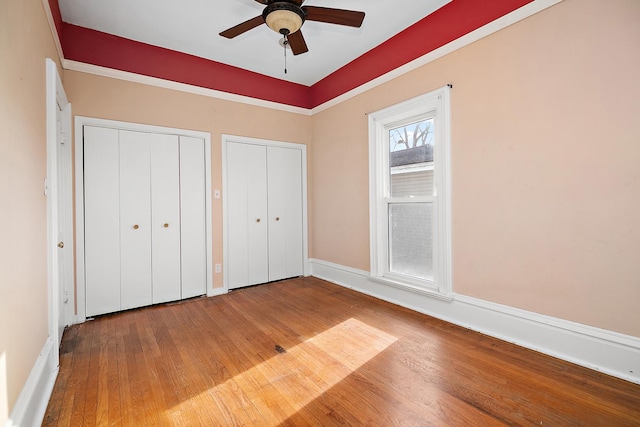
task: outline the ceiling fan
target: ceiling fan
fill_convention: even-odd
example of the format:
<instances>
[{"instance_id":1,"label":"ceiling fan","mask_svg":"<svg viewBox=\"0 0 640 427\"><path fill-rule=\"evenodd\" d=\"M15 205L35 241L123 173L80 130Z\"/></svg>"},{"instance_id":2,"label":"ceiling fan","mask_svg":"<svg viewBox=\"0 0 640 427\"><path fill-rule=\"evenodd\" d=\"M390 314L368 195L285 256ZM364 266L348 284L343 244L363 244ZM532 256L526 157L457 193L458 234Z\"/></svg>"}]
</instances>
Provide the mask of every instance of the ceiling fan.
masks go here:
<instances>
[{"instance_id":1,"label":"ceiling fan","mask_svg":"<svg viewBox=\"0 0 640 427\"><path fill-rule=\"evenodd\" d=\"M309 51L300 29L305 20L322 22L354 27L360 27L365 17L365 12L312 6L302 6L303 0L254 0L266 6L261 15L243 22L220 33L221 36L231 39L264 23L271 29L283 35L293 54L298 55Z\"/></svg>"}]
</instances>

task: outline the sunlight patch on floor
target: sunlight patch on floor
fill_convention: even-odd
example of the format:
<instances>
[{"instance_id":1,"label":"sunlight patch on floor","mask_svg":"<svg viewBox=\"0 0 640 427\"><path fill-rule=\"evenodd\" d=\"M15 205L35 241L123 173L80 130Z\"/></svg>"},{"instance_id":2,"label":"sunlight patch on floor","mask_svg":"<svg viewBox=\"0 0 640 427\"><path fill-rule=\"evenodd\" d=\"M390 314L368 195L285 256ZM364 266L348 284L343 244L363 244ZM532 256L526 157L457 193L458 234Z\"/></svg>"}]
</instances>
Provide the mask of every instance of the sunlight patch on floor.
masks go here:
<instances>
[{"instance_id":1,"label":"sunlight patch on floor","mask_svg":"<svg viewBox=\"0 0 640 427\"><path fill-rule=\"evenodd\" d=\"M262 424L275 426L283 422L344 379L395 342L397 338L358 320L351 318L291 348L284 348L285 352L278 354L223 383L173 407L165 415L169 416L183 410L193 410L194 406L215 402L217 414L228 421L255 423L257 419Z\"/></svg>"}]
</instances>

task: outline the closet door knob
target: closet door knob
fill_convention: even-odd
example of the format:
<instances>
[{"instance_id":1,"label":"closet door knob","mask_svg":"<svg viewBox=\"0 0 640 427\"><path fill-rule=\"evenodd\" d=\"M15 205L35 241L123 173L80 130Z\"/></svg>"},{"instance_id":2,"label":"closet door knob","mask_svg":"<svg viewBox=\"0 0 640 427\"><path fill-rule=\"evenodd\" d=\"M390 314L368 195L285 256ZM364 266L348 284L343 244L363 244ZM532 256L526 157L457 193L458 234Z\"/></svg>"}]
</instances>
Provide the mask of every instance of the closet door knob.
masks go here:
<instances>
[{"instance_id":1,"label":"closet door knob","mask_svg":"<svg viewBox=\"0 0 640 427\"><path fill-rule=\"evenodd\" d=\"M163 227L164 225L164 228L168 228L169 226L169 224L168 223L164 223Z\"/></svg>"},{"instance_id":2,"label":"closet door knob","mask_svg":"<svg viewBox=\"0 0 640 427\"><path fill-rule=\"evenodd\" d=\"M280 217L276 217L275 220L278 221L280 220Z\"/></svg>"},{"instance_id":3,"label":"closet door knob","mask_svg":"<svg viewBox=\"0 0 640 427\"><path fill-rule=\"evenodd\" d=\"M136 223L133 227L134 229L138 229L139 227L138 223L137 225Z\"/></svg>"},{"instance_id":4,"label":"closet door knob","mask_svg":"<svg viewBox=\"0 0 640 427\"><path fill-rule=\"evenodd\" d=\"M255 220L257 221L255 222L260 223L261 221L261 219L259 218Z\"/></svg>"}]
</instances>

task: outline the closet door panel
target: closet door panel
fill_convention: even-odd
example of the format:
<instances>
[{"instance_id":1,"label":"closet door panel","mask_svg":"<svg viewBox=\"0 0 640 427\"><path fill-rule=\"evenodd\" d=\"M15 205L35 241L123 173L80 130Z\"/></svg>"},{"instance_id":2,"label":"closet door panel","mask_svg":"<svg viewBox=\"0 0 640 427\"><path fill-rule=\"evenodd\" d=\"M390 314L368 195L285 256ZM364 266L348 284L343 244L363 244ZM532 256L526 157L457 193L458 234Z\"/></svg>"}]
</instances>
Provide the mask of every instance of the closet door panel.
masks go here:
<instances>
[{"instance_id":1,"label":"closet door panel","mask_svg":"<svg viewBox=\"0 0 640 427\"><path fill-rule=\"evenodd\" d=\"M268 233L267 200L266 159L266 147L257 145L248 145L247 158L248 185L247 189L248 211L248 235L247 248L249 264L248 269L248 285L263 283L269 281L268 264L269 257L268 250Z\"/></svg>"},{"instance_id":2,"label":"closet door panel","mask_svg":"<svg viewBox=\"0 0 640 427\"><path fill-rule=\"evenodd\" d=\"M303 274L303 249L302 228L303 224L302 197L302 151L295 149L276 147L267 147L268 179L269 257L269 281L299 276Z\"/></svg>"},{"instance_id":3,"label":"closet door panel","mask_svg":"<svg viewBox=\"0 0 640 427\"><path fill-rule=\"evenodd\" d=\"M232 289L248 285L248 264L249 264L247 247L249 236L248 227L248 201L247 197L248 179L246 157L248 146L244 144L234 143L228 143L226 149L226 177L227 181L226 186L227 194L223 195L227 202L227 239L228 243L227 252L227 269L226 273L229 287Z\"/></svg>"},{"instance_id":4,"label":"closet door panel","mask_svg":"<svg viewBox=\"0 0 640 427\"><path fill-rule=\"evenodd\" d=\"M151 232L152 300L153 304L181 299L180 284L180 184L179 153L178 136L172 135L150 134L151 220Z\"/></svg>"},{"instance_id":5,"label":"closet door panel","mask_svg":"<svg viewBox=\"0 0 640 427\"><path fill-rule=\"evenodd\" d=\"M150 184L150 143L153 135L148 133L127 131L119 131L120 137L120 216L121 220L120 235L121 246L120 251L121 275L121 310L148 305L152 304L151 249L151 215Z\"/></svg>"},{"instance_id":6,"label":"closet door panel","mask_svg":"<svg viewBox=\"0 0 640 427\"><path fill-rule=\"evenodd\" d=\"M120 207L119 190L119 139L117 130L97 127L84 126L84 165L85 263L85 310L88 317L120 310L120 222L119 211Z\"/></svg>"},{"instance_id":7,"label":"closet door panel","mask_svg":"<svg viewBox=\"0 0 640 427\"><path fill-rule=\"evenodd\" d=\"M232 289L268 281L267 225L266 212L266 147L257 145L229 142L226 151L227 168L226 173L227 181L226 185L228 245L227 250L227 270L228 286Z\"/></svg>"},{"instance_id":8,"label":"closet door panel","mask_svg":"<svg viewBox=\"0 0 640 427\"><path fill-rule=\"evenodd\" d=\"M204 140L196 138L181 136L179 148L180 152L180 184L181 206L181 256L182 274L181 278L183 299L206 294L206 220L205 215L206 211L205 162Z\"/></svg>"}]
</instances>

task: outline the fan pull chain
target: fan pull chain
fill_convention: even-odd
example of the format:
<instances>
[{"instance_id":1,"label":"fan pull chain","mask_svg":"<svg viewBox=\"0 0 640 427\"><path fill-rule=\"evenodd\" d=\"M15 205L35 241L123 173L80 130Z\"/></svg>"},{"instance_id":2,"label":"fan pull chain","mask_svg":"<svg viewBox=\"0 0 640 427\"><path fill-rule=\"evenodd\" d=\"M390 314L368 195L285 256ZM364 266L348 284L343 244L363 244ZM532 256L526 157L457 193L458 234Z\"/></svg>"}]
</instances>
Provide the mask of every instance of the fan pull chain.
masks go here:
<instances>
[{"instance_id":1,"label":"fan pull chain","mask_svg":"<svg viewBox=\"0 0 640 427\"><path fill-rule=\"evenodd\" d=\"M284 73L287 74L287 52L287 47L289 43L287 34L285 34L284 37L283 47L284 51Z\"/></svg>"}]
</instances>

